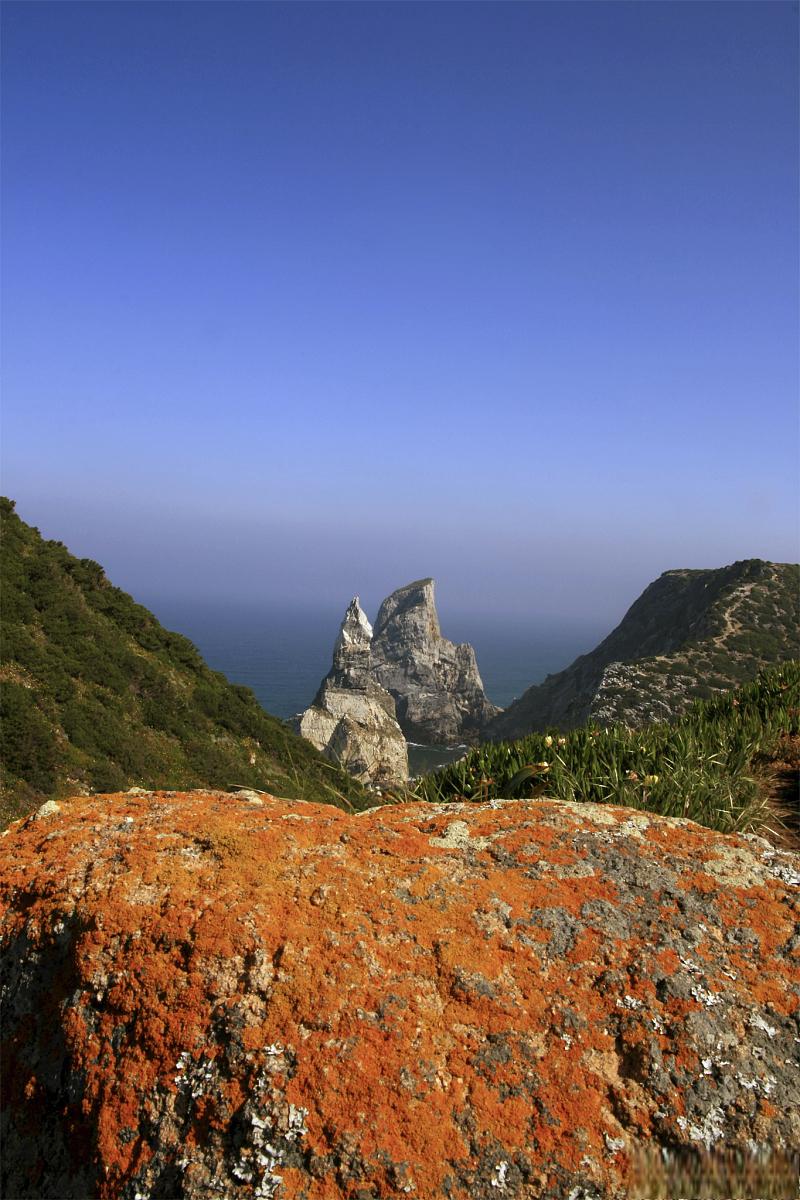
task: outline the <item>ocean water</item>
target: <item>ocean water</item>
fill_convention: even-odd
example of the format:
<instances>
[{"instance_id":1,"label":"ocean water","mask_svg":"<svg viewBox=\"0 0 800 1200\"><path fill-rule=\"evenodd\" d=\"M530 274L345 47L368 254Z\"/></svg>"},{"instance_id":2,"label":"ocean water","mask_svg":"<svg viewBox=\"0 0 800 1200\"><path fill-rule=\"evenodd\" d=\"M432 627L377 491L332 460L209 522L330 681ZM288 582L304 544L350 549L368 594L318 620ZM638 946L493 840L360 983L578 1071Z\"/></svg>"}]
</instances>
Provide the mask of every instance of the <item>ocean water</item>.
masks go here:
<instances>
[{"instance_id":1,"label":"ocean water","mask_svg":"<svg viewBox=\"0 0 800 1200\"><path fill-rule=\"evenodd\" d=\"M336 609L312 611L286 608L265 609L244 603L227 604L175 599L141 598L165 626L190 638L213 669L223 672L231 682L251 687L265 710L283 719L291 716L309 706L322 679L330 669L333 649L342 614ZM443 633L453 641L469 641L474 646L486 693L495 704L505 707L531 685L569 665L578 655L594 648L609 630L588 624L520 623L497 622L461 617L453 622L442 619ZM410 748L414 773L459 756L453 748Z\"/></svg>"}]
</instances>

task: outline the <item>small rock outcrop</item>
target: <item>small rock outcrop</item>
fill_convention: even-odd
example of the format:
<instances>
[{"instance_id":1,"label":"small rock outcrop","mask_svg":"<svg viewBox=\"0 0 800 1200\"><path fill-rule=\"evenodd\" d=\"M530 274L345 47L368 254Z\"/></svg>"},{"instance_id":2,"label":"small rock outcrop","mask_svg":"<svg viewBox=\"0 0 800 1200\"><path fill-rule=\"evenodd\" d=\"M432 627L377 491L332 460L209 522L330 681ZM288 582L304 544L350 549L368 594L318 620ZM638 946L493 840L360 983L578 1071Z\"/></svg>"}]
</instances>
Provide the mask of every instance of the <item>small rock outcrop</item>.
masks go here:
<instances>
[{"instance_id":1,"label":"small rock outcrop","mask_svg":"<svg viewBox=\"0 0 800 1200\"><path fill-rule=\"evenodd\" d=\"M396 719L394 700L375 680L371 672L370 651L372 629L356 596L346 612L334 650L332 669L322 683L312 705L298 717L296 731L363 783L389 787L406 782L408 778L408 759L405 739Z\"/></svg>"},{"instance_id":2,"label":"small rock outcrop","mask_svg":"<svg viewBox=\"0 0 800 1200\"><path fill-rule=\"evenodd\" d=\"M797 891L800 859L754 837L728 836L631 809L545 801L383 806L354 817L331 807L248 794L155 792L60 800L61 810L14 825L3 840L0 893L3 1006L2 1194L20 1200L275 1198L279 1200L400 1200L616 1200L625 1196L708 1196L669 1179L638 1181L637 1155L649 1151L660 1171L663 1158L768 1154L769 1193L735 1180L720 1183L716 1196L794 1195L800 1111Z\"/></svg>"},{"instance_id":3,"label":"small rock outcrop","mask_svg":"<svg viewBox=\"0 0 800 1200\"><path fill-rule=\"evenodd\" d=\"M435 604L433 579L428 578L411 583L392 593L380 606L372 646L372 669L374 677L394 697L399 724L408 738L423 743L444 744L476 740L490 720L500 711L485 695L473 647L466 643L456 645L442 636Z\"/></svg>"}]
</instances>

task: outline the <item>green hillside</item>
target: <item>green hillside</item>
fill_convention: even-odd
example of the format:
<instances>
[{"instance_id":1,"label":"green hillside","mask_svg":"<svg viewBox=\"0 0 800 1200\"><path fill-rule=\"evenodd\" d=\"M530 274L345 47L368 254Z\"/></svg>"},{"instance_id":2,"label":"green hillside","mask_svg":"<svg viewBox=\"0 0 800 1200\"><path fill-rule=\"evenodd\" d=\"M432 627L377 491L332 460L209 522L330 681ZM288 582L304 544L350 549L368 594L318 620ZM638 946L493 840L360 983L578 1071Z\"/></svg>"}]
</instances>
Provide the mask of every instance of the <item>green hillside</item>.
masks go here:
<instances>
[{"instance_id":1,"label":"green hillside","mask_svg":"<svg viewBox=\"0 0 800 1200\"><path fill-rule=\"evenodd\" d=\"M672 720L687 710L695 699L708 699L755 678L760 669L800 657L800 565L748 559L715 570L669 570L648 586L605 640L562 671L531 687L486 727L484 735L493 740L521 738L532 731L555 726L564 731L591 722L603 725L619 722L634 727Z\"/></svg>"},{"instance_id":2,"label":"green hillside","mask_svg":"<svg viewBox=\"0 0 800 1200\"><path fill-rule=\"evenodd\" d=\"M136 785L163 788L247 786L281 795L362 808L367 806L367 795L360 785L262 709L249 689L230 684L222 674L210 670L194 646L183 636L165 630L151 613L109 582L98 563L73 557L60 542L47 541L17 516L12 501L2 498L2 575L0 665L2 734L0 780L0 816L3 824L33 807L43 797L86 791L114 791Z\"/></svg>"},{"instance_id":3,"label":"green hillside","mask_svg":"<svg viewBox=\"0 0 800 1200\"><path fill-rule=\"evenodd\" d=\"M761 831L777 825L797 832L800 822L797 810L797 777L776 806L772 763L787 766L796 759L800 737L800 661L764 670L754 682L695 704L679 719L635 729L620 723L601 727L593 723L568 731L555 729L533 733L521 740L480 745L457 762L416 782L416 797L433 802L460 800L475 801L533 796L643 808L669 817L685 817L723 832Z\"/></svg>"}]
</instances>

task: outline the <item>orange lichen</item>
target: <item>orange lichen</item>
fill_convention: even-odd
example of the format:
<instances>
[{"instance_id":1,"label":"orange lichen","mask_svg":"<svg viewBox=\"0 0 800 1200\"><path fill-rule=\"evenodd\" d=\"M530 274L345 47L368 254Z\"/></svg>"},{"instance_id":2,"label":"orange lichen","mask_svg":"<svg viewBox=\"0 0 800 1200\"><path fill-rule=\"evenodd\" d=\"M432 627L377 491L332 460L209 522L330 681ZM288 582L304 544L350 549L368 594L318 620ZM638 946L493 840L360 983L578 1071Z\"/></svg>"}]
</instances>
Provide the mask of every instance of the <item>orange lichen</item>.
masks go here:
<instances>
[{"instance_id":1,"label":"orange lichen","mask_svg":"<svg viewBox=\"0 0 800 1200\"><path fill-rule=\"evenodd\" d=\"M684 880L685 886L703 895L710 895L716 893L719 888L718 882L708 874L699 871L689 873L684 876Z\"/></svg>"},{"instance_id":2,"label":"orange lichen","mask_svg":"<svg viewBox=\"0 0 800 1200\"><path fill-rule=\"evenodd\" d=\"M714 875L713 849L722 839L654 819L640 848L626 841L627 810L607 810L603 817L552 802L470 806L397 805L352 818L332 808L265 798L261 806L220 794L154 793L68 800L58 820L29 821L12 832L14 852L2 877L7 947L18 937L46 958L66 936L69 953L48 985L53 996L41 1019L63 1039L66 1068L80 1081L82 1111L67 1109L81 1153L96 1166L96 1195L109 1200L131 1179L145 1181L185 1158L191 1179L217 1180L207 1194L251 1195L260 1121L283 1148L274 1168L284 1196L326 1200L370 1189L377 1196L399 1196L408 1183L423 1197L489 1195L493 1171L517 1171L517 1195L534 1195L547 1177L568 1193L586 1173L611 1196L623 1190L632 1158L620 1145L620 1112L628 1113L624 1138L645 1141L656 1136L667 1109L681 1116L699 1101L647 1091L658 1055L687 1082L702 1076L700 1045L689 1034L692 1016L739 1004L738 1029L756 1004L779 1014L794 1010L786 985L798 975L781 952L791 929L785 888L753 859L765 878L758 886L722 887ZM44 1102L36 1055L38 1031L26 1017L15 1031L7 1070L20 1073L12 1098L21 1115ZM612 864L630 853L658 866L658 890L630 892ZM758 1118L778 1129L782 1110L761 1099ZM290 1153L300 1139L318 1166L306 1171ZM719 916L720 929L696 930L709 904ZM747 943L725 941L730 929L745 929ZM682 1134L673 1121L666 1133L672 1142Z\"/></svg>"}]
</instances>

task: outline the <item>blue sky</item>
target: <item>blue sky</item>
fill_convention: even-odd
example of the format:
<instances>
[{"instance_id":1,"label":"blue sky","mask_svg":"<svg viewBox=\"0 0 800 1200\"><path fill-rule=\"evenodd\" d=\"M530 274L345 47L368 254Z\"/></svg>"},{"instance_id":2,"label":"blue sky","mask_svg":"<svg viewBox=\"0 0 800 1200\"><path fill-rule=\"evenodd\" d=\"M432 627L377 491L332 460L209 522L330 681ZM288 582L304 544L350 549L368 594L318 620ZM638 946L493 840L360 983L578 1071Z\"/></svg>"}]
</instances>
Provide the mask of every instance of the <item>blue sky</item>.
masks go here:
<instances>
[{"instance_id":1,"label":"blue sky","mask_svg":"<svg viewBox=\"0 0 800 1200\"><path fill-rule=\"evenodd\" d=\"M718 566L742 557L797 559L798 89L797 6L783 3L303 3L4 3L3 8L3 489L44 533L103 563L113 580L138 595L195 595L307 606L360 594L376 599L413 577L435 575L444 608L534 622L540 617L617 619L651 578L674 566Z\"/></svg>"}]
</instances>

